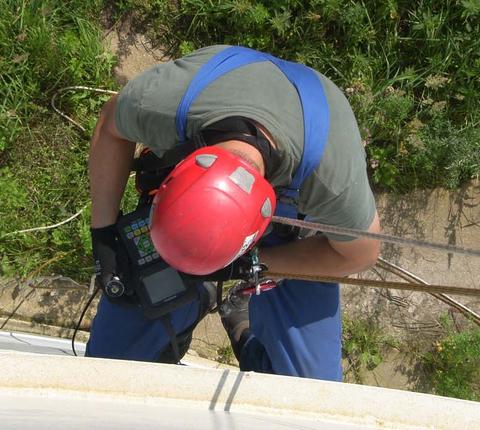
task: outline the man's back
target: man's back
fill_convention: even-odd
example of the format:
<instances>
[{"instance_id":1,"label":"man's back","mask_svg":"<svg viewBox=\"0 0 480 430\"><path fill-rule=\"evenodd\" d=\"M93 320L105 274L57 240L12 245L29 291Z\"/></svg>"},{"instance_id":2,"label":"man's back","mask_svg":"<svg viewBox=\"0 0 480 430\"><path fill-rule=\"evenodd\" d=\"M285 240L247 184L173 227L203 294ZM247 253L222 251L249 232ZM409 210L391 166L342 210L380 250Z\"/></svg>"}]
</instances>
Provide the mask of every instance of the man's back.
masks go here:
<instances>
[{"instance_id":1,"label":"man's back","mask_svg":"<svg viewBox=\"0 0 480 430\"><path fill-rule=\"evenodd\" d=\"M242 116L253 119L264 127L270 133L280 154L282 162L270 180L274 187L288 186L302 156L304 137L302 107L296 89L273 63L266 61L244 66L232 71L216 80L205 88L193 102L188 113L187 136L191 137L206 126L229 116ZM341 92L329 79L318 73L326 95L330 111L329 136L321 163L310 177L305 181L300 194L299 210L315 221L353 228L367 228L372 221L375 211L375 205L366 174L365 155L356 121L348 102ZM176 111L182 97L191 80L204 63L228 46L218 45L201 49L181 59L157 65L131 81L123 90L118 101L116 117L117 127L121 134L130 140L144 143L159 155L178 143L175 121ZM342 238L332 235L336 239Z\"/></svg>"}]
</instances>

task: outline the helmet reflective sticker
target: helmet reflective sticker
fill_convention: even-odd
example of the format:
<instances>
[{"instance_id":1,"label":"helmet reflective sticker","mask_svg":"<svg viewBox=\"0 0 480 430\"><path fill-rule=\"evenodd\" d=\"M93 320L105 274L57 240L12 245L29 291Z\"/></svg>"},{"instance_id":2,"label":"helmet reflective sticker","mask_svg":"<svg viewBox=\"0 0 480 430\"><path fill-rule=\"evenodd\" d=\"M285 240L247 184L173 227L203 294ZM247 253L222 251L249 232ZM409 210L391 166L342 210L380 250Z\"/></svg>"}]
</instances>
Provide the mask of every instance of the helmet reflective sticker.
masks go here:
<instances>
[{"instance_id":1,"label":"helmet reflective sticker","mask_svg":"<svg viewBox=\"0 0 480 430\"><path fill-rule=\"evenodd\" d=\"M235 183L243 190L247 193L250 194L255 181L254 176L244 168L240 166L228 177Z\"/></svg>"},{"instance_id":2,"label":"helmet reflective sticker","mask_svg":"<svg viewBox=\"0 0 480 430\"><path fill-rule=\"evenodd\" d=\"M267 198L264 203L261 209L261 213L264 218L270 218L272 215L272 206L271 202L269 198Z\"/></svg>"},{"instance_id":3,"label":"helmet reflective sticker","mask_svg":"<svg viewBox=\"0 0 480 430\"><path fill-rule=\"evenodd\" d=\"M208 154L203 154L201 155L197 155L195 158L196 163L200 166L205 168L209 168L215 161L218 157L216 155Z\"/></svg>"}]
</instances>

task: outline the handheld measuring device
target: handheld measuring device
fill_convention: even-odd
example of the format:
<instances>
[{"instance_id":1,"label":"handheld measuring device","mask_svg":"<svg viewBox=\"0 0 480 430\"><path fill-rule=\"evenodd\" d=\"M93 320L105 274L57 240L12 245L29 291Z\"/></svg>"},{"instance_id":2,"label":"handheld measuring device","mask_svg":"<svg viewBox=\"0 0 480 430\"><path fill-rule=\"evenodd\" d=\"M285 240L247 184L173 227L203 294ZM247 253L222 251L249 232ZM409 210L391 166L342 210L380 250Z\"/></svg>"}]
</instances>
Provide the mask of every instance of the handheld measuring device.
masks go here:
<instances>
[{"instance_id":1,"label":"handheld measuring device","mask_svg":"<svg viewBox=\"0 0 480 430\"><path fill-rule=\"evenodd\" d=\"M132 212L121 217L117 223L118 236L126 251L130 262L130 274L129 279L123 280L138 297L147 318L156 319L197 298L197 290L194 282L185 282L177 271L166 263L156 251L150 238L149 224L150 218L150 205L145 205Z\"/></svg>"}]
</instances>

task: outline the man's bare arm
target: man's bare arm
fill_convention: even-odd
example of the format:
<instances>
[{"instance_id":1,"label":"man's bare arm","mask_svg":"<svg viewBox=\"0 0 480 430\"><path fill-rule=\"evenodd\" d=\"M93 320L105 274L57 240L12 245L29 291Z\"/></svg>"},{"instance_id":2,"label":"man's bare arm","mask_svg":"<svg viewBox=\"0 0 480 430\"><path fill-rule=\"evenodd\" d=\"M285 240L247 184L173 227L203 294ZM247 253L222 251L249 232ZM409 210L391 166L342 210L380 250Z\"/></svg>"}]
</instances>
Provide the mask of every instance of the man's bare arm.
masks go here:
<instances>
[{"instance_id":1,"label":"man's bare arm","mask_svg":"<svg viewBox=\"0 0 480 430\"><path fill-rule=\"evenodd\" d=\"M92 213L91 224L94 229L116 223L120 204L129 175L136 143L123 139L120 135L115 125L115 113L117 96L113 96L103 107L92 138L89 156L89 167L90 191L92 202Z\"/></svg>"},{"instance_id":2,"label":"man's bare arm","mask_svg":"<svg viewBox=\"0 0 480 430\"><path fill-rule=\"evenodd\" d=\"M380 247L380 242L375 240L362 238L346 242L330 240L322 236L314 236L288 243L284 245L262 249L260 255L260 261L266 264L271 272L335 276L345 276L365 270L372 266L378 258ZM373 232L380 232L380 227L377 213L368 231Z\"/></svg>"}]
</instances>

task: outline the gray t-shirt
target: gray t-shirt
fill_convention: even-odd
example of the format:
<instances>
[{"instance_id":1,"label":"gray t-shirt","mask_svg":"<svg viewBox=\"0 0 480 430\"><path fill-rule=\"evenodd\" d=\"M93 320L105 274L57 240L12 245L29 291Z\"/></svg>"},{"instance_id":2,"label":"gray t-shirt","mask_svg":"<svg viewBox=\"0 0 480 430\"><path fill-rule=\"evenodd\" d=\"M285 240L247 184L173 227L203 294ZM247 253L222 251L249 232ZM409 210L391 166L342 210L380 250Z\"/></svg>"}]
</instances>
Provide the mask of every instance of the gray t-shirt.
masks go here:
<instances>
[{"instance_id":1,"label":"gray t-shirt","mask_svg":"<svg viewBox=\"0 0 480 430\"><path fill-rule=\"evenodd\" d=\"M272 62L259 62L240 67L224 75L205 88L193 102L187 117L187 137L189 138L208 125L230 116L241 116L253 119L264 126L274 139L283 161L271 179L272 186L277 187L289 185L300 162L303 149L303 121L301 104L296 90L281 71ZM307 215L310 221L350 228L367 229L373 220L375 212L375 202L367 179L365 154L355 117L345 96L328 78L317 72L325 91L330 111L330 123L328 141L320 164L304 182L300 191L299 212ZM116 113L116 126L122 136L129 140L143 143L159 156L178 143L175 121L177 107L191 80L202 65L227 45L218 45L201 49L183 58L154 66L129 82L119 94ZM351 240L351 237L328 234L330 238L337 240Z\"/></svg>"}]
</instances>

